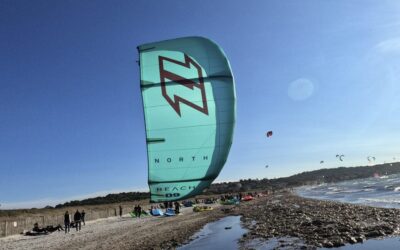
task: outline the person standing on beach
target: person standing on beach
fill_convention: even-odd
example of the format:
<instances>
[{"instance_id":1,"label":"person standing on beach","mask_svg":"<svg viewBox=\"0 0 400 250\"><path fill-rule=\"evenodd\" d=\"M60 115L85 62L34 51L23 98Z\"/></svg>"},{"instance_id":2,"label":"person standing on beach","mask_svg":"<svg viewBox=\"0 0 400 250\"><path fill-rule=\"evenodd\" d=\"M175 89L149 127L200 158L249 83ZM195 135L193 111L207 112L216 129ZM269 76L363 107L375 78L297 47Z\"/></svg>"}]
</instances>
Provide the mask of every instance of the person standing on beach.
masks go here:
<instances>
[{"instance_id":1,"label":"person standing on beach","mask_svg":"<svg viewBox=\"0 0 400 250\"><path fill-rule=\"evenodd\" d=\"M75 214L74 215L74 220L76 227L76 231L81 230L81 213L77 210Z\"/></svg>"},{"instance_id":2,"label":"person standing on beach","mask_svg":"<svg viewBox=\"0 0 400 250\"><path fill-rule=\"evenodd\" d=\"M119 207L119 214L121 218L122 216L123 210L121 204Z\"/></svg>"},{"instance_id":3,"label":"person standing on beach","mask_svg":"<svg viewBox=\"0 0 400 250\"><path fill-rule=\"evenodd\" d=\"M85 212L86 211L82 210L81 215L81 220L83 224L84 226L85 224Z\"/></svg>"},{"instance_id":4,"label":"person standing on beach","mask_svg":"<svg viewBox=\"0 0 400 250\"><path fill-rule=\"evenodd\" d=\"M141 206L139 204L137 207L138 218L140 218L142 210Z\"/></svg>"},{"instance_id":5,"label":"person standing on beach","mask_svg":"<svg viewBox=\"0 0 400 250\"><path fill-rule=\"evenodd\" d=\"M164 203L165 211L167 211L168 207L168 202L166 200Z\"/></svg>"},{"instance_id":6,"label":"person standing on beach","mask_svg":"<svg viewBox=\"0 0 400 250\"><path fill-rule=\"evenodd\" d=\"M70 218L69 213L67 210L66 213L64 215L64 219L65 233L70 232Z\"/></svg>"},{"instance_id":7,"label":"person standing on beach","mask_svg":"<svg viewBox=\"0 0 400 250\"><path fill-rule=\"evenodd\" d=\"M180 213L180 203L176 201L174 204L175 206L175 213L178 214Z\"/></svg>"}]
</instances>

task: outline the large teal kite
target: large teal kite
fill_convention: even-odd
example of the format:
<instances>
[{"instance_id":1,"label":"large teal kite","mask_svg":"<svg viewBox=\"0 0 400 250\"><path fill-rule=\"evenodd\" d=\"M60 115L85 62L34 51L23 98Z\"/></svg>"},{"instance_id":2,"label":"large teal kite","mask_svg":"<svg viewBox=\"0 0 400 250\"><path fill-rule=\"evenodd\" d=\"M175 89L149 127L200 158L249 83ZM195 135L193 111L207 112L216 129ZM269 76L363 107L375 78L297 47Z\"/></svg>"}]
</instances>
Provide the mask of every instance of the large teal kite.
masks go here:
<instances>
[{"instance_id":1,"label":"large teal kite","mask_svg":"<svg viewBox=\"0 0 400 250\"><path fill-rule=\"evenodd\" d=\"M234 80L229 62L221 48L213 42L205 38L199 37L187 37L141 45L138 49L140 56L141 89L143 101L147 143L149 174L148 180L152 202L171 201L185 199L200 193L211 184L220 172L227 159L232 142L235 119L235 93Z\"/></svg>"}]
</instances>

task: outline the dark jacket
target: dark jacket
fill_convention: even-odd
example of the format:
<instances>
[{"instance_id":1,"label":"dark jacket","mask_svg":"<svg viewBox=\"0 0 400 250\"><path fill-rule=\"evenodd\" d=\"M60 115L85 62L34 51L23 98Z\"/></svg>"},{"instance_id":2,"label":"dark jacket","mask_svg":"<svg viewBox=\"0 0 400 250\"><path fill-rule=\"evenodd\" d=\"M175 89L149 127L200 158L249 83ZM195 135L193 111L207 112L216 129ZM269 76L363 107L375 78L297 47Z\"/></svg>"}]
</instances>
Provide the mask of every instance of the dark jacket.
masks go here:
<instances>
[{"instance_id":1,"label":"dark jacket","mask_svg":"<svg viewBox=\"0 0 400 250\"><path fill-rule=\"evenodd\" d=\"M69 214L65 214L64 217L64 222L66 223L70 223L70 219Z\"/></svg>"},{"instance_id":2,"label":"dark jacket","mask_svg":"<svg viewBox=\"0 0 400 250\"><path fill-rule=\"evenodd\" d=\"M80 221L81 219L81 214L78 210L74 215L74 221Z\"/></svg>"}]
</instances>

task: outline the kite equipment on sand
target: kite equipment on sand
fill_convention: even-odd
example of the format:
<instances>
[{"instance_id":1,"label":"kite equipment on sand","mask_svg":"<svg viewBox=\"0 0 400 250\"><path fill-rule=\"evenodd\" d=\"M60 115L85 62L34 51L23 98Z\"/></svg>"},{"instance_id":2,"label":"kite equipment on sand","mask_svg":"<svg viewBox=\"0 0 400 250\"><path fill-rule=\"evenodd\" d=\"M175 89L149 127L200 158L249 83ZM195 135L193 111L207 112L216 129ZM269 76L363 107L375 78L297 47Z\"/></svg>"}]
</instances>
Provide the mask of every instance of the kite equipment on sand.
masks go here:
<instances>
[{"instance_id":1,"label":"kite equipment on sand","mask_svg":"<svg viewBox=\"0 0 400 250\"><path fill-rule=\"evenodd\" d=\"M247 195L243 197L242 200L243 201L249 201L253 200L253 197L251 195Z\"/></svg>"},{"instance_id":2,"label":"kite equipment on sand","mask_svg":"<svg viewBox=\"0 0 400 250\"><path fill-rule=\"evenodd\" d=\"M195 206L194 208L193 206L193 211L196 212L200 212L209 211L213 210L213 208L209 206Z\"/></svg>"},{"instance_id":3,"label":"kite equipment on sand","mask_svg":"<svg viewBox=\"0 0 400 250\"><path fill-rule=\"evenodd\" d=\"M151 211L151 215L156 216L163 216L164 214L161 209L152 209Z\"/></svg>"},{"instance_id":4,"label":"kite equipment on sand","mask_svg":"<svg viewBox=\"0 0 400 250\"><path fill-rule=\"evenodd\" d=\"M220 204L223 205L237 205L241 202L239 200L235 199L229 199L231 200L220 201Z\"/></svg>"},{"instance_id":5,"label":"kite equipment on sand","mask_svg":"<svg viewBox=\"0 0 400 250\"><path fill-rule=\"evenodd\" d=\"M168 208L165 213L165 216L175 216L176 214L174 209L170 208Z\"/></svg>"},{"instance_id":6,"label":"kite equipment on sand","mask_svg":"<svg viewBox=\"0 0 400 250\"><path fill-rule=\"evenodd\" d=\"M129 211L129 215L133 218L136 218L137 216L134 211L130 212ZM141 216L149 216L149 213L143 210L141 212Z\"/></svg>"}]
</instances>

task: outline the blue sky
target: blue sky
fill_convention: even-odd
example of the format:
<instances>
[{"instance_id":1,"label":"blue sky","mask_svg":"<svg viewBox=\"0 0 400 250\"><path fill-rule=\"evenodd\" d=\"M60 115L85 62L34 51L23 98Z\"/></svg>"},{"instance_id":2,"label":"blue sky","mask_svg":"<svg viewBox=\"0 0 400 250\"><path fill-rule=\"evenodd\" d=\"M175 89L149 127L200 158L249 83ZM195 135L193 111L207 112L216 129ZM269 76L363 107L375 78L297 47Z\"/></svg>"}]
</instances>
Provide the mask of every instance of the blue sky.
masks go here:
<instances>
[{"instance_id":1,"label":"blue sky","mask_svg":"<svg viewBox=\"0 0 400 250\"><path fill-rule=\"evenodd\" d=\"M216 41L225 51L231 63L236 79L237 101L237 122L230 156L217 181L235 180L247 178L272 178L325 167L366 165L366 155L375 155L378 162L391 161L394 156L400 159L399 139L400 115L400 21L398 1L301 1L207 1L84 1L0 1L0 202L3 208L12 207L34 206L111 192L138 190L147 190L147 166L142 105L140 95L136 45L190 35L204 36ZM337 153L345 154L345 160L342 164L334 158ZM266 140L265 133L269 130L274 130L274 136Z\"/></svg>"}]
</instances>

